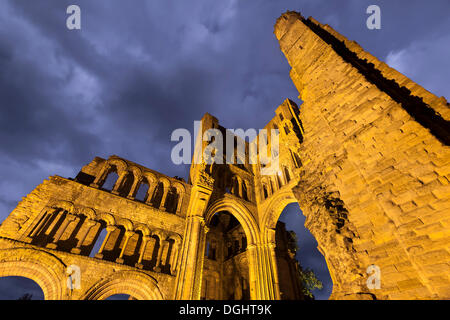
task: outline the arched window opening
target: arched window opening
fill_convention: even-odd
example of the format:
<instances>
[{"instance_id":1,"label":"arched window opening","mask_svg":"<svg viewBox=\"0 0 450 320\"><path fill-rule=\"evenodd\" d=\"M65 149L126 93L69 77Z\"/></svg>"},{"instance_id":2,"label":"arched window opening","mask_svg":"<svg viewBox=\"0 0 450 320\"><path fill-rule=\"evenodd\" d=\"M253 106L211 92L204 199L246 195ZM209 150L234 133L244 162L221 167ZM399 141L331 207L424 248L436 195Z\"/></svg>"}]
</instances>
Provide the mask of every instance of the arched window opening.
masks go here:
<instances>
[{"instance_id":1,"label":"arched window opening","mask_svg":"<svg viewBox=\"0 0 450 320\"><path fill-rule=\"evenodd\" d=\"M268 197L268 193L267 188L265 184L263 184L263 189L264 199L267 199Z\"/></svg>"},{"instance_id":2,"label":"arched window opening","mask_svg":"<svg viewBox=\"0 0 450 320\"><path fill-rule=\"evenodd\" d=\"M50 209L41 219L36 226L34 230L32 230L33 238L31 243L35 245L42 246L46 246L50 241L51 243L52 238L55 234L57 229L61 226L66 215L64 210L60 209Z\"/></svg>"},{"instance_id":3,"label":"arched window opening","mask_svg":"<svg viewBox=\"0 0 450 320\"><path fill-rule=\"evenodd\" d=\"M107 239L102 251L103 259L109 261L114 261L119 257L121 249L121 245L122 245L124 239L125 229L123 226L116 226L116 228L112 231L110 233Z\"/></svg>"},{"instance_id":4,"label":"arched window opening","mask_svg":"<svg viewBox=\"0 0 450 320\"><path fill-rule=\"evenodd\" d=\"M179 197L178 191L175 187L171 187L169 190L166 201L166 205L167 205L166 211L172 213L176 213L177 205L178 205Z\"/></svg>"},{"instance_id":5,"label":"arched window opening","mask_svg":"<svg viewBox=\"0 0 450 320\"><path fill-rule=\"evenodd\" d=\"M241 225L237 219L230 213L223 211L214 215L209 224L209 230L206 238L205 253L208 258L204 262L204 275L223 274L223 277L210 277L208 282L207 277L203 277L202 288L202 294L205 299L250 299L249 289L247 293L249 275L248 264L246 249L246 240L242 242L242 237L246 237ZM245 281L245 285L241 284Z\"/></svg>"},{"instance_id":6,"label":"arched window opening","mask_svg":"<svg viewBox=\"0 0 450 320\"><path fill-rule=\"evenodd\" d=\"M128 173L127 173L119 190L119 195L125 197L127 197L129 194L131 190L132 186L134 182L134 177L132 173L130 172Z\"/></svg>"},{"instance_id":7,"label":"arched window opening","mask_svg":"<svg viewBox=\"0 0 450 320\"><path fill-rule=\"evenodd\" d=\"M159 240L157 236L155 235L151 235L146 245L143 255L141 263L143 265L143 269L146 270L150 270L155 266L159 247Z\"/></svg>"},{"instance_id":8,"label":"arched window opening","mask_svg":"<svg viewBox=\"0 0 450 320\"><path fill-rule=\"evenodd\" d=\"M89 257L95 257L96 254L100 252L99 251L105 239L107 234L106 225L104 222L101 222L98 227L95 240L94 239L93 244L90 252Z\"/></svg>"},{"instance_id":9,"label":"arched window opening","mask_svg":"<svg viewBox=\"0 0 450 320\"><path fill-rule=\"evenodd\" d=\"M164 184L161 182L159 182L155 191L154 192L153 200L153 204L155 207L159 207L161 205L161 201L163 197L164 191Z\"/></svg>"},{"instance_id":10,"label":"arched window opening","mask_svg":"<svg viewBox=\"0 0 450 320\"><path fill-rule=\"evenodd\" d=\"M118 179L118 175L116 170L114 169L111 171L110 171L107 177L101 187L103 189L108 191L112 191Z\"/></svg>"},{"instance_id":11,"label":"arched window opening","mask_svg":"<svg viewBox=\"0 0 450 320\"><path fill-rule=\"evenodd\" d=\"M145 179L144 178L139 187L135 197L135 200L139 201L144 202L147 200L147 194L149 187L148 181Z\"/></svg>"},{"instance_id":12,"label":"arched window opening","mask_svg":"<svg viewBox=\"0 0 450 320\"><path fill-rule=\"evenodd\" d=\"M44 294L40 286L34 281L28 278L19 276L8 276L0 278L0 300L44 300Z\"/></svg>"},{"instance_id":13,"label":"arched window opening","mask_svg":"<svg viewBox=\"0 0 450 320\"><path fill-rule=\"evenodd\" d=\"M321 300L328 299L331 294L332 288L332 282L325 259L317 248L317 242L314 237L304 226L305 218L300 209L298 203L291 203L285 207L279 218L276 227L276 247L277 265L279 280L279 284L281 295L281 299L306 299L304 300L316 299ZM304 279L312 280L313 283L317 278L322 284L324 288L316 287L309 287L304 284L310 283Z\"/></svg>"},{"instance_id":14,"label":"arched window opening","mask_svg":"<svg viewBox=\"0 0 450 320\"><path fill-rule=\"evenodd\" d=\"M149 261L148 266L149 264L149 269L154 271L157 267L157 261L158 253L160 249L161 245L161 239L156 235L152 235L152 245L149 249Z\"/></svg>"},{"instance_id":15,"label":"arched window opening","mask_svg":"<svg viewBox=\"0 0 450 320\"><path fill-rule=\"evenodd\" d=\"M123 257L124 261L124 264L132 266L136 266L135 265L138 261L140 249L143 239L142 231L138 230L129 238L125 249Z\"/></svg>"}]
</instances>

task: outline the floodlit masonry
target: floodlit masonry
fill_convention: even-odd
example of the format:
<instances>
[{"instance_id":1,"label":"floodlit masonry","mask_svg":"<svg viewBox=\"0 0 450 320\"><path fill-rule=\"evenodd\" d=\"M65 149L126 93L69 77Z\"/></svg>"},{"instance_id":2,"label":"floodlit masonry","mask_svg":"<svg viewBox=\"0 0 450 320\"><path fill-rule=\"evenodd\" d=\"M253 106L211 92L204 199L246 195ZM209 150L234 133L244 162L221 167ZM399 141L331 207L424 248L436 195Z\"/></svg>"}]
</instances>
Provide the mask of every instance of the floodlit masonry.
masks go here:
<instances>
[{"instance_id":1,"label":"floodlit masonry","mask_svg":"<svg viewBox=\"0 0 450 320\"><path fill-rule=\"evenodd\" d=\"M287 12L276 21L274 32L291 67L291 77L303 101L300 109L290 100L284 100L265 129L279 129L279 172L275 175L261 175L261 164L192 164L187 182L167 176L115 156L105 159L97 158L83 168L74 180L53 175L22 200L0 227L0 276L24 276L34 280L41 286L47 299L103 299L117 293L128 294L136 299L269 299L298 298L294 287L284 288L293 265L286 255L277 222L284 206L297 201L306 219L306 225L318 242L318 248L324 256L333 282L332 299L450 299L450 152L449 105L443 97L437 97L366 52L356 43L348 40L328 26L294 12ZM68 289L66 269L75 264L81 269L80 289ZM380 289L367 287L367 269L370 265L379 266L381 274ZM226 131L213 116L206 114L202 119L202 131L211 128ZM112 191L102 189L107 175L118 174ZM100 229L108 230L97 253L90 252L99 238ZM209 143L201 142L194 153L203 151ZM145 184L145 197L136 198Z\"/></svg>"}]
</instances>

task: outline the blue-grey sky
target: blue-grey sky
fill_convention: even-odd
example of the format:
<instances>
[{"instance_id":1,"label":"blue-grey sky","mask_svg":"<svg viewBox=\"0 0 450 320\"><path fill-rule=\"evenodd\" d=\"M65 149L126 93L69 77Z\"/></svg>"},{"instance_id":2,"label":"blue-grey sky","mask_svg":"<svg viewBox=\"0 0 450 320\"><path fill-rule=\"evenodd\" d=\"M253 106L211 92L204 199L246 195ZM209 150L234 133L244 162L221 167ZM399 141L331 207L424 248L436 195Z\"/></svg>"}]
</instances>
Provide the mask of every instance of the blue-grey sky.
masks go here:
<instances>
[{"instance_id":1,"label":"blue-grey sky","mask_svg":"<svg viewBox=\"0 0 450 320\"><path fill-rule=\"evenodd\" d=\"M273 34L274 21L286 10L300 11L305 17L312 16L323 23L327 23L350 39L358 42L367 50L437 95L450 97L450 14L450 0L421 1L417 0L380 1L374 0L226 0L220 1L198 0L153 0L149 1L99 0L94 1L76 0L0 0L0 222L10 213L19 200L50 175L74 177L81 167L97 156L106 157L115 154L171 176L187 176L187 167L171 165L170 151L174 144L170 140L170 133L177 128L193 128L193 120L199 120L206 111L217 117L223 126L231 128L261 128L273 117L275 109L286 97L298 102L298 95L289 77L289 67ZM66 9L72 3L81 7L81 30L67 30L66 25ZM372 3L381 7L381 30L368 30L366 26L366 9Z\"/></svg>"}]
</instances>

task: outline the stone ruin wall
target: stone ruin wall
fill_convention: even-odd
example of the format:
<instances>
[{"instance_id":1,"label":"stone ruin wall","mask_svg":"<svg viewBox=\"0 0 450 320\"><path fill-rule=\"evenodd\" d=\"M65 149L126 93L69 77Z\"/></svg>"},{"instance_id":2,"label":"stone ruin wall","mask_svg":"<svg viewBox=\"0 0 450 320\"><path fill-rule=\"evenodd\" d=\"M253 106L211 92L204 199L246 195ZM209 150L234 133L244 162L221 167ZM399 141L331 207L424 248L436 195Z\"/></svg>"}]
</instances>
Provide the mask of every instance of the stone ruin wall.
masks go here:
<instances>
[{"instance_id":1,"label":"stone ruin wall","mask_svg":"<svg viewBox=\"0 0 450 320\"><path fill-rule=\"evenodd\" d=\"M277 21L274 32L287 59L292 68L291 77L304 101L300 108L300 117L304 130L304 141L298 151L303 164L299 185L293 190L307 219L306 224L316 238L329 266L334 285L332 298L379 298L383 299L450 298L450 191L449 106L445 99L436 97L360 48L355 42L350 42L328 26L324 26L295 12L286 12ZM369 290L366 285L366 268L373 263L381 268L381 290Z\"/></svg>"}]
</instances>

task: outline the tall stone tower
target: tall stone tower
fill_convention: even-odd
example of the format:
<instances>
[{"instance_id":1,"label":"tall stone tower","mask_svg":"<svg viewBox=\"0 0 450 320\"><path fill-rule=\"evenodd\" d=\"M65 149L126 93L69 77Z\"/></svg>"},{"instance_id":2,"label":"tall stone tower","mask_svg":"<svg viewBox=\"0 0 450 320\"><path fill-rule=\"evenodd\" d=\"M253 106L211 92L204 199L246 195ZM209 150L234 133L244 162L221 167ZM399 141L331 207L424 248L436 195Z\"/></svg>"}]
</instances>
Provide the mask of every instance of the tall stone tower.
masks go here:
<instances>
[{"instance_id":1,"label":"tall stone tower","mask_svg":"<svg viewBox=\"0 0 450 320\"><path fill-rule=\"evenodd\" d=\"M444 97L437 97L365 51L355 42L348 40L327 25L323 25L312 18L306 19L296 12L287 12L277 20L274 31L283 52L292 68L290 74L303 102L300 113L304 136L298 153L302 162L300 181L293 191L307 219L307 226L315 236L327 261L333 281L333 298L361 298L365 295L387 299L450 298L450 148L450 107ZM381 289L368 289L366 268L375 264L380 270Z\"/></svg>"},{"instance_id":2,"label":"tall stone tower","mask_svg":"<svg viewBox=\"0 0 450 320\"><path fill-rule=\"evenodd\" d=\"M136 299L302 299L302 288L296 277L296 265L287 247L287 232L278 219L287 204L297 202L306 218L306 226L315 237L327 263L333 283L332 299L429 299L450 298L450 194L449 103L443 98L438 98L366 52L354 42L349 41L329 27L295 12L287 12L277 20L274 33L292 69L291 77L303 101L301 108L287 98L275 111L275 116L265 125L270 137L267 149L257 151L256 162L252 162L252 143L267 139L261 132L247 140L220 125L218 119L208 114L203 115L193 156L195 160L223 137L231 138L222 153L215 152L211 164L204 158L191 164L188 181L170 177L117 156L106 159L96 158L82 169L74 180L52 175L21 201L0 227L0 276L24 276L34 280L42 287L46 299L103 299L115 294L127 294ZM260 160L264 153L270 154L270 164ZM212 131L216 134L213 139L207 135Z\"/></svg>"}]
</instances>

